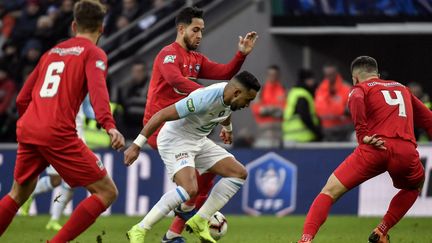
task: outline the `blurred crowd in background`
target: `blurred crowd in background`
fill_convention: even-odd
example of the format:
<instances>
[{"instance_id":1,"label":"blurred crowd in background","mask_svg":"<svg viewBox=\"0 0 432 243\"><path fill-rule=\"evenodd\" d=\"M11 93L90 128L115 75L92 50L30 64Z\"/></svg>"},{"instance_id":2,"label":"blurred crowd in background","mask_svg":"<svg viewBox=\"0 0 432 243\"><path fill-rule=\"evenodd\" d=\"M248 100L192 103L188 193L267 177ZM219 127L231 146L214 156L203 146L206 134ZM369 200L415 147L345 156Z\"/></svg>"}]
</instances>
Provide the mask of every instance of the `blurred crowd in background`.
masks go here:
<instances>
[{"instance_id":1,"label":"blurred crowd in background","mask_svg":"<svg viewBox=\"0 0 432 243\"><path fill-rule=\"evenodd\" d=\"M280 147L294 143L325 141L351 141L355 140L354 130L347 107L348 97L351 87L351 77L342 77L336 65L330 63L324 65L320 74L309 70L299 70L297 80L285 80L280 74L280 68L290 68L269 65L262 90L251 107L258 129L253 132L247 129L240 130L234 145L240 147ZM15 142L15 124L18 117L15 107L15 99L26 78L33 69L42 54L58 42L69 37L74 0L0 0L0 18L1 22L0 43L0 142ZM123 80L116 80L116 84L111 84L108 76L108 85L112 102L112 109L120 129L127 139L132 139L141 129L151 67L137 59L130 67L130 74ZM170 12L170 9L175 8L176 1L164 9L164 0L113 0L105 2L108 12L105 22L105 28L101 43L117 31L127 26L150 9L160 10L139 19L138 29L127 33L124 38L129 39L131 34L141 32L156 22L159 17ZM86 120L86 129L97 136L95 140L102 142L94 147L103 147L109 145L109 139L98 139L102 136L107 136L94 121ZM407 84L415 95L431 108L429 98L419 83L409 82ZM416 136L421 142L430 140L421 130L416 130ZM106 51L121 44L117 42L105 47ZM286 84L296 84L288 89Z\"/></svg>"}]
</instances>

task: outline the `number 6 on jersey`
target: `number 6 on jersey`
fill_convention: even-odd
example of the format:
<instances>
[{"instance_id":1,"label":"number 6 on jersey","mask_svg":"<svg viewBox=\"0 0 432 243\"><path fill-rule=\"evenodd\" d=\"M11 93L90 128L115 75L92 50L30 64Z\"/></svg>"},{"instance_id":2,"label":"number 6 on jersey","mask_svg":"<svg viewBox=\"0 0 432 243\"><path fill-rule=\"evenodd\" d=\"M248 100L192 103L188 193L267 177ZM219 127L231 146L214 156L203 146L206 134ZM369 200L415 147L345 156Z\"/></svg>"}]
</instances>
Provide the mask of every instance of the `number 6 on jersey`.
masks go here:
<instances>
[{"instance_id":1,"label":"number 6 on jersey","mask_svg":"<svg viewBox=\"0 0 432 243\"><path fill-rule=\"evenodd\" d=\"M54 62L50 64L47 68L46 74L45 75L44 82L40 91L40 97L45 98L53 97L56 94L58 90L59 84L61 80L60 74L62 73L65 67L65 65L63 61L58 61L60 62Z\"/></svg>"}]
</instances>

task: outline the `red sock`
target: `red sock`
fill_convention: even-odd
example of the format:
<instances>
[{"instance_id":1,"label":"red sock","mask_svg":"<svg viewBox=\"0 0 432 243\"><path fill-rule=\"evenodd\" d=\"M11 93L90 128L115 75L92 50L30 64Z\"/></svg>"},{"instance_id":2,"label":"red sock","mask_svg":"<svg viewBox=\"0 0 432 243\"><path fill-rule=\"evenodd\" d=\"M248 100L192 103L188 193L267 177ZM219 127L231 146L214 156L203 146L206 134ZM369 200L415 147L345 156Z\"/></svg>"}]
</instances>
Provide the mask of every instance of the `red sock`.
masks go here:
<instances>
[{"instance_id":1,"label":"red sock","mask_svg":"<svg viewBox=\"0 0 432 243\"><path fill-rule=\"evenodd\" d=\"M19 208L19 206L8 194L4 196L0 202L0 216L1 214L0 221L0 237L11 223Z\"/></svg>"},{"instance_id":2,"label":"red sock","mask_svg":"<svg viewBox=\"0 0 432 243\"><path fill-rule=\"evenodd\" d=\"M389 208L378 228L385 236L389 230L396 224L400 221L400 220L407 212L412 206L418 197L420 192L417 190L400 190L393 198L390 203Z\"/></svg>"},{"instance_id":3,"label":"red sock","mask_svg":"<svg viewBox=\"0 0 432 243\"><path fill-rule=\"evenodd\" d=\"M201 208L201 207L207 199L209 193L212 188L214 180L216 176L215 174L211 173L204 173L198 177L198 184L199 188L198 190L198 194L196 198L195 207L197 209Z\"/></svg>"},{"instance_id":4,"label":"red sock","mask_svg":"<svg viewBox=\"0 0 432 243\"><path fill-rule=\"evenodd\" d=\"M70 241L74 239L83 232L91 225L92 225L100 214L105 211L107 207L103 203L96 195L92 195L81 202L73 212L70 218L67 222L62 228L54 237L49 243L64 243Z\"/></svg>"},{"instance_id":5,"label":"red sock","mask_svg":"<svg viewBox=\"0 0 432 243\"><path fill-rule=\"evenodd\" d=\"M177 216L176 216L173 221L171 225L170 226L169 230L175 233L180 234L181 234L184 229L185 223L185 221L181 218Z\"/></svg>"},{"instance_id":6,"label":"red sock","mask_svg":"<svg viewBox=\"0 0 432 243\"><path fill-rule=\"evenodd\" d=\"M311 241L316 234L321 226L327 218L330 210L333 203L333 199L327 194L320 193L315 199L310 208L305 220L302 239L310 239Z\"/></svg>"}]
</instances>

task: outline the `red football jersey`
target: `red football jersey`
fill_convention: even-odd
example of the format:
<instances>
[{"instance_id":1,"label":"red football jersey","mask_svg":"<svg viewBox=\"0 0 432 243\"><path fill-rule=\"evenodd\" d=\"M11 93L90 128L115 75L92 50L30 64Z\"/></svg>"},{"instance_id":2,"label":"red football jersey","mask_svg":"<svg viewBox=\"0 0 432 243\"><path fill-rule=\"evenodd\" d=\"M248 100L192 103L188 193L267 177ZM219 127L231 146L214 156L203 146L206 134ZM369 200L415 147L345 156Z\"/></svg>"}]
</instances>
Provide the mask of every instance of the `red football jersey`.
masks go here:
<instances>
[{"instance_id":1,"label":"red football jersey","mask_svg":"<svg viewBox=\"0 0 432 243\"><path fill-rule=\"evenodd\" d=\"M358 142L362 143L363 137L367 135L370 136L376 134L383 137L394 138L398 138L416 143L414 132L414 123L418 126L426 129L430 136L432 133L432 113L423 103L410 93L410 91L403 85L397 82L378 79L372 79L354 86L350 94L349 102L349 106L356 131Z\"/></svg>"},{"instance_id":2,"label":"red football jersey","mask_svg":"<svg viewBox=\"0 0 432 243\"><path fill-rule=\"evenodd\" d=\"M85 38L75 37L60 43L45 53L41 58L38 64L26 81L17 98L17 106L20 117L17 123L17 142L49 146L61 145L65 139L77 137L75 119L82 101L88 92L98 122L107 130L115 127L115 123L110 110L108 93L106 85L107 65L107 57L104 51Z\"/></svg>"},{"instance_id":3,"label":"red football jersey","mask_svg":"<svg viewBox=\"0 0 432 243\"><path fill-rule=\"evenodd\" d=\"M178 43L175 42L166 46L159 52L154 61L151 81L147 95L147 102L143 122L146 123L155 113L187 96L191 92L203 86L189 79L190 78L198 78L220 80L227 80L232 78L239 70L246 57L238 51L234 58L227 64L221 64L213 62L203 55L194 51L188 51L181 47ZM157 136L158 131L152 135Z\"/></svg>"}]
</instances>

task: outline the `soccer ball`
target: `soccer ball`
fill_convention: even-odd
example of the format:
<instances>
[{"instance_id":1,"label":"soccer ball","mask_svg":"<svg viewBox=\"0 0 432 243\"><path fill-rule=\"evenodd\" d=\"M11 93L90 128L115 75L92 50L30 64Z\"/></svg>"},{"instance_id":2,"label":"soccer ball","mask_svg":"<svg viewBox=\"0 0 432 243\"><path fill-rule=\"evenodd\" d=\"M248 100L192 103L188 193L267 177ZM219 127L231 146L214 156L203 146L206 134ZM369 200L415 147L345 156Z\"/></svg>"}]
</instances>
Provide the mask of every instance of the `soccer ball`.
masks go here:
<instances>
[{"instance_id":1,"label":"soccer ball","mask_svg":"<svg viewBox=\"0 0 432 243\"><path fill-rule=\"evenodd\" d=\"M225 217L222 213L218 212L217 212L210 218L209 223L209 227L210 233L213 239L216 240L220 240L227 232L228 226L227 221Z\"/></svg>"}]
</instances>

